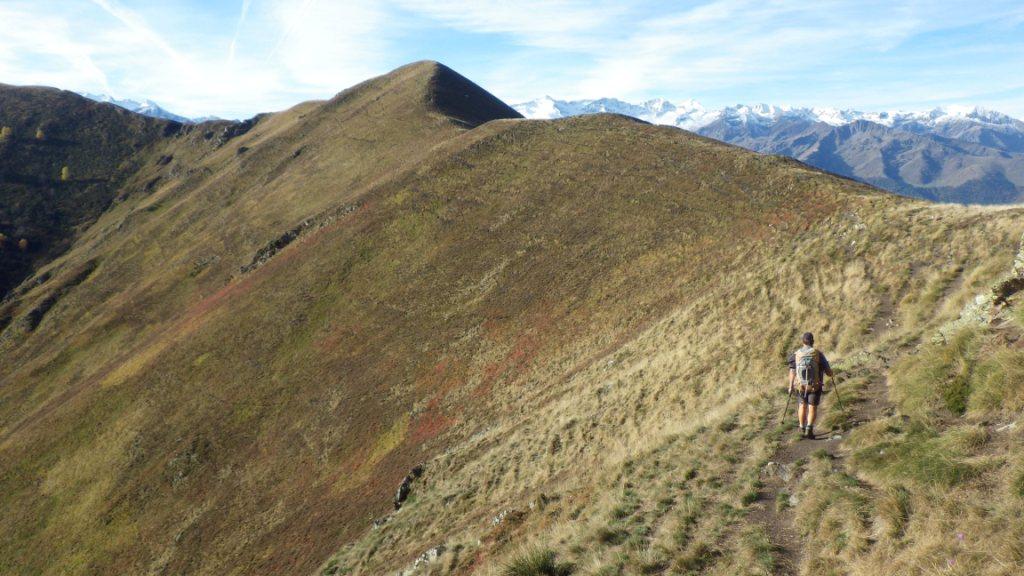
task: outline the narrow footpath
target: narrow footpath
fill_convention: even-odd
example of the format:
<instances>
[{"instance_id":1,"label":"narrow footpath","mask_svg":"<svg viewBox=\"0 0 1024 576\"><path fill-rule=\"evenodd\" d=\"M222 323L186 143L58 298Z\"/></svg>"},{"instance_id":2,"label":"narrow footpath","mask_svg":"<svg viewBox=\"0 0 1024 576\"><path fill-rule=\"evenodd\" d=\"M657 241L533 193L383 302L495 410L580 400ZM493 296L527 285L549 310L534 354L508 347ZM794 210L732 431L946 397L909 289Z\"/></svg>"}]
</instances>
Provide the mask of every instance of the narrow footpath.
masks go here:
<instances>
[{"instance_id":1,"label":"narrow footpath","mask_svg":"<svg viewBox=\"0 0 1024 576\"><path fill-rule=\"evenodd\" d=\"M801 438L797 426L795 398L790 403L778 449L762 472L763 487L748 519L763 526L775 551L775 575L798 575L801 556L801 537L794 523L794 511L791 505L780 506L778 502L797 492L801 473L799 462L807 462L816 451L823 450L830 456L834 470L845 469L845 453L843 449L843 440L850 429L890 413L892 408L888 400L886 369L878 370L862 369L839 378L839 393L846 408L845 417L838 419L846 429L827 429L816 427L814 440ZM840 410L837 395L829 383L819 411L818 423L828 412ZM843 381L852 376L867 376L867 384L855 394L843 387ZM779 415L783 407L782 400L778 405ZM888 363L883 358L882 367Z\"/></svg>"}]
</instances>

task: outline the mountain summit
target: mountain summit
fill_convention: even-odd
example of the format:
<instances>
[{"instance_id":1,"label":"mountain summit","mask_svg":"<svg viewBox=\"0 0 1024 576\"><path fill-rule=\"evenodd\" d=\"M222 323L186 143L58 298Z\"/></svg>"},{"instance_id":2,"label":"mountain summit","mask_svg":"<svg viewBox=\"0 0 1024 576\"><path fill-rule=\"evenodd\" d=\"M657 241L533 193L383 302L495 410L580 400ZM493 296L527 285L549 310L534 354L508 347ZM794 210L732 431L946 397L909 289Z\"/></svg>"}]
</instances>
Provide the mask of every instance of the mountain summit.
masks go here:
<instances>
[{"instance_id":1,"label":"mountain summit","mask_svg":"<svg viewBox=\"0 0 1024 576\"><path fill-rule=\"evenodd\" d=\"M904 195L948 202L969 203L1009 203L1024 200L1024 122L998 112L978 107L955 106L938 108L924 112L866 112L828 108L793 108L765 104L733 106L711 111L692 100L676 104L658 99L635 105L615 99L561 101L546 97L514 106L528 118L547 119L606 112L625 114L658 124L672 125L762 153L779 154Z\"/></svg>"}]
</instances>

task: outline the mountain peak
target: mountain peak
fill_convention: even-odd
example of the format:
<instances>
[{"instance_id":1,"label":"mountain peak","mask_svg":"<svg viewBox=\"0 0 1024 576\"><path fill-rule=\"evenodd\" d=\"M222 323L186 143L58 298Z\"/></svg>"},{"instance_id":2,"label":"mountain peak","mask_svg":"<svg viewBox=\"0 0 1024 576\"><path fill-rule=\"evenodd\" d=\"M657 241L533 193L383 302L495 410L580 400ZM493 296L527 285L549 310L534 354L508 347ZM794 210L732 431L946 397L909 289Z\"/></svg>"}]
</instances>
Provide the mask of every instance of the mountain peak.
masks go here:
<instances>
[{"instance_id":1,"label":"mountain peak","mask_svg":"<svg viewBox=\"0 0 1024 576\"><path fill-rule=\"evenodd\" d=\"M429 81L429 97L431 102L439 111L472 127L480 125L492 120L501 119L523 118L520 113L478 85L447 66L434 61L422 61L413 65L426 68L431 74Z\"/></svg>"},{"instance_id":2,"label":"mountain peak","mask_svg":"<svg viewBox=\"0 0 1024 576\"><path fill-rule=\"evenodd\" d=\"M151 99L145 99L141 102L130 99L120 99L108 94L80 93L84 97L97 102L114 105L127 110L150 117L174 121L185 124L188 123L196 123L197 121L193 119L173 113L163 108Z\"/></svg>"}]
</instances>

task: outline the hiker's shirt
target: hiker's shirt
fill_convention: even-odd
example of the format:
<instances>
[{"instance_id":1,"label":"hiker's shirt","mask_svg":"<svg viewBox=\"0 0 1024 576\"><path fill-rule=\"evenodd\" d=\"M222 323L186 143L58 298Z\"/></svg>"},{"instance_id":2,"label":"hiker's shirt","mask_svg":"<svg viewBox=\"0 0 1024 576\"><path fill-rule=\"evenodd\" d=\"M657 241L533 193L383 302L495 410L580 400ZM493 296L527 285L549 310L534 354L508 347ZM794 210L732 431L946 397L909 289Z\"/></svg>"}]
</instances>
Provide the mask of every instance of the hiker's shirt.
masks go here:
<instances>
[{"instance_id":1,"label":"hiker's shirt","mask_svg":"<svg viewBox=\"0 0 1024 576\"><path fill-rule=\"evenodd\" d=\"M819 360L818 365L819 369L818 372L816 385L821 386L824 381L824 375L831 370L829 362L822 351L818 350L818 356ZM788 359L788 363L789 369L795 372L797 368L796 363L796 352L792 352Z\"/></svg>"}]
</instances>

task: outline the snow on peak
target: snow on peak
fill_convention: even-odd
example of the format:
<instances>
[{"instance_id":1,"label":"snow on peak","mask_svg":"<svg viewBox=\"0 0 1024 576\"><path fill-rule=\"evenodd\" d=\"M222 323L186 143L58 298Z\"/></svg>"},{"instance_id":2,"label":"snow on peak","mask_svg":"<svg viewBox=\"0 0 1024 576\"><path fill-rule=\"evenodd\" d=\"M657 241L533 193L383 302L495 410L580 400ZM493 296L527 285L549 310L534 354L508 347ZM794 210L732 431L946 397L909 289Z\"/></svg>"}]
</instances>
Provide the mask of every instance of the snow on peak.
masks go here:
<instances>
[{"instance_id":1,"label":"snow on peak","mask_svg":"<svg viewBox=\"0 0 1024 576\"><path fill-rule=\"evenodd\" d=\"M872 112L826 107L792 107L761 103L749 105L739 104L710 111L694 99L674 103L666 99L658 98L635 104L612 98L566 101L545 97L512 106L527 118L551 119L582 114L609 112L633 116L652 123L678 126L690 130L698 130L718 120L733 124L756 125L770 125L785 119L794 119L840 126L859 121L867 121L889 127L934 129L957 122L979 124L1012 126L1024 132L1024 123L1004 114L978 106L950 105L923 112L890 111Z\"/></svg>"},{"instance_id":2,"label":"snow on peak","mask_svg":"<svg viewBox=\"0 0 1024 576\"><path fill-rule=\"evenodd\" d=\"M119 99L106 94L101 94L83 93L82 96L94 101L112 104L136 113L156 118L171 120L183 123L192 123L194 120L175 114L164 109L151 100L147 99L142 102L129 99Z\"/></svg>"}]
</instances>

